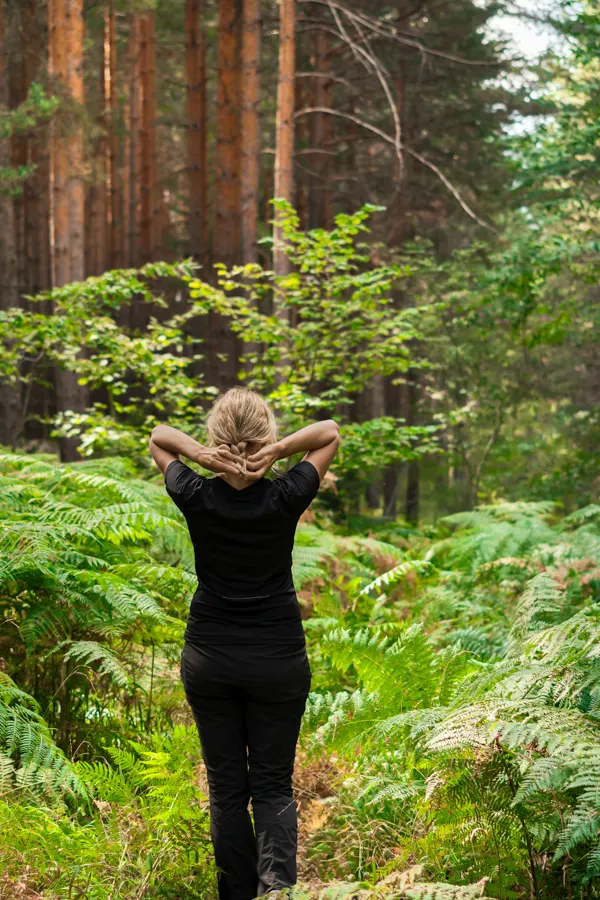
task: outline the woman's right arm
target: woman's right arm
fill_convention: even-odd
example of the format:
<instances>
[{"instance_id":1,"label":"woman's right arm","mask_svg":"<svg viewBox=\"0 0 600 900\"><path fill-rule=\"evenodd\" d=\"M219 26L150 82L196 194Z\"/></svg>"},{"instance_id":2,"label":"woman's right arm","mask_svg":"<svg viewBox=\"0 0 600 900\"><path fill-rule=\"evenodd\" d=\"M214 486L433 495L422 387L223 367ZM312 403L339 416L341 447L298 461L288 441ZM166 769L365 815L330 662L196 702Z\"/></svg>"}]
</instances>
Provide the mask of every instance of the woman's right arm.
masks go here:
<instances>
[{"instance_id":1,"label":"woman's right arm","mask_svg":"<svg viewBox=\"0 0 600 900\"><path fill-rule=\"evenodd\" d=\"M247 459L247 469L253 476L258 478L265 474L274 462L302 452L306 453L303 458L313 464L322 480L335 456L341 440L338 425L334 420L328 420L309 425L273 444L268 445Z\"/></svg>"}]
</instances>

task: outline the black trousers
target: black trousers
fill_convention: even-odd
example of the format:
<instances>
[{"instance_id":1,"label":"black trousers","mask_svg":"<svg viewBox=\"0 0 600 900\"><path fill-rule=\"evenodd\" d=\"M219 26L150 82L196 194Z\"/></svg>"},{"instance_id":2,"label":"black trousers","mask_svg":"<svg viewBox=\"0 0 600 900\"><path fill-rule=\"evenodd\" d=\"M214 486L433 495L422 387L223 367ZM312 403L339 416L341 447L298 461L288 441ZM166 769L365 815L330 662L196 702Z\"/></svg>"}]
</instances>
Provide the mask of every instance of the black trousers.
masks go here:
<instances>
[{"instance_id":1,"label":"black trousers","mask_svg":"<svg viewBox=\"0 0 600 900\"><path fill-rule=\"evenodd\" d=\"M231 651L220 666L218 647L207 651L185 643L181 658L181 675L186 695L198 729L208 779L211 833L214 846L220 900L251 900L268 892L295 884L298 824L296 804L292 792L292 778L297 741L311 681L311 673L305 650L283 660L270 659L268 676L260 662L253 668L240 659L237 677L231 667ZM247 808L251 799L254 828Z\"/></svg>"}]
</instances>

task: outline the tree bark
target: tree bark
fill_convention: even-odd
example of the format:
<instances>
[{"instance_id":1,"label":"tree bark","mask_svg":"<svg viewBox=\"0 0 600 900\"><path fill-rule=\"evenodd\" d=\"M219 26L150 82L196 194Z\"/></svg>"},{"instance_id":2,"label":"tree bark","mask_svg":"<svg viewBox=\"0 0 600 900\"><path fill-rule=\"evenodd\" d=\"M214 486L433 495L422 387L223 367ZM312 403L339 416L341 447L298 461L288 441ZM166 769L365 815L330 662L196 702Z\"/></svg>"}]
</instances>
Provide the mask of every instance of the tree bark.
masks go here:
<instances>
[{"instance_id":1,"label":"tree bark","mask_svg":"<svg viewBox=\"0 0 600 900\"><path fill-rule=\"evenodd\" d=\"M129 153L128 172L129 177L128 198L128 217L127 250L125 260L128 266L137 267L139 263L139 219L140 134L140 24L138 15L130 15L128 56L129 60L129 84L128 97L129 127L128 149Z\"/></svg>"},{"instance_id":2,"label":"tree bark","mask_svg":"<svg viewBox=\"0 0 600 900\"><path fill-rule=\"evenodd\" d=\"M94 144L90 162L90 179L87 192L86 209L87 236L86 243L86 275L101 275L107 269L107 256L106 252L108 233L106 201L107 197L106 183L107 179L106 165L107 149L106 122L106 104L105 91L106 85L104 43L98 75L98 81L101 98L101 113L97 118L98 136Z\"/></svg>"},{"instance_id":3,"label":"tree bark","mask_svg":"<svg viewBox=\"0 0 600 900\"><path fill-rule=\"evenodd\" d=\"M68 178L66 187L69 223L69 281L82 281L85 276L85 247L84 226L85 212L83 132L84 97L83 64L83 43L84 33L83 10L83 0L66 0L67 79L67 86L73 107L73 122L68 139Z\"/></svg>"},{"instance_id":4,"label":"tree bark","mask_svg":"<svg viewBox=\"0 0 600 900\"><path fill-rule=\"evenodd\" d=\"M74 165L83 159L77 134L67 135L64 122L55 118L52 124L51 167L51 229L52 287L59 287L70 282L73 276L82 277L84 261L83 232L83 195L80 171L70 172L70 161ZM82 69L83 35L82 0L48 0L49 24L49 73L53 82L72 93L71 101L77 103L83 101L83 76ZM86 393L78 383L75 373L58 368L56 374L57 408L61 411L73 410L80 411L86 407ZM76 439L62 438L59 443L62 461L72 461L78 459ZM74 137L75 149L69 153L69 140Z\"/></svg>"},{"instance_id":5,"label":"tree bark","mask_svg":"<svg viewBox=\"0 0 600 900\"><path fill-rule=\"evenodd\" d=\"M309 227L331 229L333 221L330 183L332 143L331 136L332 117L326 113L313 113L311 121L311 149L316 152L311 157L312 183L309 195ZM330 49L330 35L325 31L320 29L315 31L313 41L314 67L316 74L311 83L312 106L318 108L331 108L331 80L321 76L331 70Z\"/></svg>"},{"instance_id":6,"label":"tree bark","mask_svg":"<svg viewBox=\"0 0 600 900\"><path fill-rule=\"evenodd\" d=\"M405 504L405 519L412 524L417 525L419 520L420 506L420 466L419 459L409 460L407 467L407 478ZM407 426L414 426L418 424L419 378L418 369L409 369L407 376L408 391L407 404Z\"/></svg>"},{"instance_id":7,"label":"tree bark","mask_svg":"<svg viewBox=\"0 0 600 900\"><path fill-rule=\"evenodd\" d=\"M141 91L142 95L141 110L141 161L140 184L141 206L140 239L140 263L154 260L158 243L157 230L157 144L156 121L157 116L155 19L153 11L141 16L140 22L141 32Z\"/></svg>"},{"instance_id":8,"label":"tree bark","mask_svg":"<svg viewBox=\"0 0 600 900\"><path fill-rule=\"evenodd\" d=\"M291 204L293 200L294 181L293 175L294 127L295 93L295 0L280 0L280 22L279 67L277 101L275 171L274 196ZM291 269L289 258L280 245L283 238L280 213L275 212L273 266L276 275L286 275ZM289 322L289 310L280 308L277 296L275 296L276 314Z\"/></svg>"},{"instance_id":9,"label":"tree bark","mask_svg":"<svg viewBox=\"0 0 600 900\"><path fill-rule=\"evenodd\" d=\"M109 268L119 268L122 264L121 254L123 213L121 204L120 175L118 161L117 82L116 35L116 25L114 0L109 0L105 12L104 65L105 86L104 90L105 104L105 124L107 136L106 183L108 195L107 208L109 210L107 247Z\"/></svg>"},{"instance_id":10,"label":"tree bark","mask_svg":"<svg viewBox=\"0 0 600 900\"><path fill-rule=\"evenodd\" d=\"M384 376L379 374L374 376L371 387L368 390L368 405L370 408L366 418L379 418L385 416L385 389ZM381 498L383 483L383 472L379 470L373 473L372 480L367 487L366 494L367 505L373 509L378 509L381 504Z\"/></svg>"},{"instance_id":11,"label":"tree bark","mask_svg":"<svg viewBox=\"0 0 600 900\"><path fill-rule=\"evenodd\" d=\"M258 256L257 240L258 235L260 159L260 124L259 120L261 29L260 0L243 0L242 63L241 131L242 137L241 207L242 223L242 263L256 263Z\"/></svg>"},{"instance_id":12,"label":"tree bark","mask_svg":"<svg viewBox=\"0 0 600 900\"><path fill-rule=\"evenodd\" d=\"M0 193L0 309L4 310L19 306L19 297L15 217L13 197ZM20 387L3 384L0 390L0 444L12 445L20 415ZM8 73L7 56L6 24L4 0L0 0L0 109L7 110L9 105L7 73ZM12 163L11 138L0 135L0 167L10 167Z\"/></svg>"},{"instance_id":13,"label":"tree bark","mask_svg":"<svg viewBox=\"0 0 600 900\"><path fill-rule=\"evenodd\" d=\"M36 129L36 133L27 135L27 163L35 166L35 170L24 184L24 223L25 251L24 255L27 273L26 288L28 293L35 294L48 289L50 282L49 259L49 208L48 185L49 179L48 134L47 126L41 125ZM42 38L39 14L39 5L37 0L26 0L23 6L21 23L22 31L21 45L24 67L24 90L26 95L32 83L37 79L42 55Z\"/></svg>"},{"instance_id":14,"label":"tree bark","mask_svg":"<svg viewBox=\"0 0 600 900\"><path fill-rule=\"evenodd\" d=\"M187 154L189 206L189 226L190 252L196 261L207 263L207 157L206 110L205 35L199 20L200 0L185 0L186 78Z\"/></svg>"},{"instance_id":15,"label":"tree bark","mask_svg":"<svg viewBox=\"0 0 600 900\"><path fill-rule=\"evenodd\" d=\"M300 156L300 165L296 165L294 173L295 189L295 206L299 221L300 230L306 230L308 224L307 211L308 195L306 173L302 164L305 157ZM296 153L308 149L308 116L301 116L296 120L295 131L295 141ZM305 108L305 94L306 78L297 78L295 86L295 103L297 112Z\"/></svg>"},{"instance_id":16,"label":"tree bark","mask_svg":"<svg viewBox=\"0 0 600 900\"><path fill-rule=\"evenodd\" d=\"M214 208L215 212L213 251L215 262L220 262L229 267L238 263L240 259L240 163L238 148L240 126L239 31L240 10L238 0L220 0L218 34L218 81L216 127L215 190Z\"/></svg>"},{"instance_id":17,"label":"tree bark","mask_svg":"<svg viewBox=\"0 0 600 900\"><path fill-rule=\"evenodd\" d=\"M67 141L64 132L64 123L56 116L52 124L51 167L51 240L52 266L52 286L62 286L70 281L69 229L69 208L67 192L68 172L68 163ZM49 28L49 73L55 87L64 89L67 81L66 20L66 0L48 0Z\"/></svg>"},{"instance_id":18,"label":"tree bark","mask_svg":"<svg viewBox=\"0 0 600 900\"><path fill-rule=\"evenodd\" d=\"M385 516L395 518L397 514L397 508L400 491L400 481L403 464L399 462L386 467L383 476L383 503ZM384 376L384 387L385 415L399 417L403 414L403 397L406 393L402 384L393 384L394 376Z\"/></svg>"},{"instance_id":19,"label":"tree bark","mask_svg":"<svg viewBox=\"0 0 600 900\"><path fill-rule=\"evenodd\" d=\"M394 191L387 212L388 228L386 241L389 247L400 246L406 239L409 225L406 213L406 163L405 154L394 158ZM403 467L407 470L406 488L412 498L405 501L406 508L410 507L412 516L415 504L418 516L418 466L411 469L409 464L395 463L385 469L384 476L384 513L388 516L396 516ZM412 412L412 383L410 379L404 387L391 384L395 376L386 376L385 382L386 400L385 406L387 415L398 417L403 414L405 405L407 424ZM403 129L405 117L405 81L403 63L400 64L401 73L395 82L395 100L398 117ZM396 287L393 292L393 304L396 309L407 305L407 300L404 291Z\"/></svg>"},{"instance_id":20,"label":"tree bark","mask_svg":"<svg viewBox=\"0 0 600 900\"><path fill-rule=\"evenodd\" d=\"M214 186L213 260L230 268L240 262L241 214L240 175L240 48L241 0L219 0L218 46L218 73ZM232 386L237 381L238 342L235 335L231 333L227 318L212 314L210 324L212 340L209 347L210 363L217 385L222 389ZM220 360L218 354L225 354L225 360Z\"/></svg>"}]
</instances>

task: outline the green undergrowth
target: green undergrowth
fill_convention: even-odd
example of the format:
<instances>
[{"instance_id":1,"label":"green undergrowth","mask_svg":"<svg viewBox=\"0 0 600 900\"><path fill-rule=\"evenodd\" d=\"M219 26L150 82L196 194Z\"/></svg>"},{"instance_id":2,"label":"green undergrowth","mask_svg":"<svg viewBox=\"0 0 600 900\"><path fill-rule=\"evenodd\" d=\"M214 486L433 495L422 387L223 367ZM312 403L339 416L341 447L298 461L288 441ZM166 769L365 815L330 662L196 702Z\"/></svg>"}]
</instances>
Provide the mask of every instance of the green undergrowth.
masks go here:
<instances>
[{"instance_id":1,"label":"green undergrowth","mask_svg":"<svg viewBox=\"0 0 600 900\"><path fill-rule=\"evenodd\" d=\"M490 505L443 519L436 529L368 529L353 534L330 525L323 511L315 524L299 526L293 571L302 604L313 679L301 737L301 766L297 775L305 869L313 876L297 885L296 898L521 898L597 898L600 869L600 508L591 505L565 517L552 502ZM11 837L0 845L0 897L187 900L217 896L200 748L179 681L178 656L194 576L183 519L166 497L160 479L142 480L120 459L59 466L50 456L0 456L0 660L0 830Z\"/></svg>"}]
</instances>

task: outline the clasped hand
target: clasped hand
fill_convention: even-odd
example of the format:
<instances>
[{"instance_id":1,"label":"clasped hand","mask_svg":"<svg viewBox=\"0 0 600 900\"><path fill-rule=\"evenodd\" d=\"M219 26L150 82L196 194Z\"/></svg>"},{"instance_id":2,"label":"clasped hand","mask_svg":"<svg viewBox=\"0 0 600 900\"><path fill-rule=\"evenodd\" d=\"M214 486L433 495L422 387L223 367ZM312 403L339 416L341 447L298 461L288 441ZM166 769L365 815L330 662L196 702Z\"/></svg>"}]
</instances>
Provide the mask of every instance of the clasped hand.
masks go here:
<instances>
[{"instance_id":1,"label":"clasped hand","mask_svg":"<svg viewBox=\"0 0 600 900\"><path fill-rule=\"evenodd\" d=\"M247 458L245 472L240 456L232 453L230 448L226 443L212 448L204 448L196 461L203 467L218 474L226 474L240 477L249 483L261 479L279 458L279 446L274 443L265 446Z\"/></svg>"},{"instance_id":2,"label":"clasped hand","mask_svg":"<svg viewBox=\"0 0 600 900\"><path fill-rule=\"evenodd\" d=\"M229 446L225 443L216 447L203 447L196 460L202 467L217 474L226 474L236 476L243 476L244 473L240 457L232 453Z\"/></svg>"},{"instance_id":3,"label":"clasped hand","mask_svg":"<svg viewBox=\"0 0 600 900\"><path fill-rule=\"evenodd\" d=\"M251 481L256 481L263 477L280 457L280 449L278 443L273 443L264 446L258 451L247 458L246 463L247 474L245 476L246 480Z\"/></svg>"}]
</instances>

